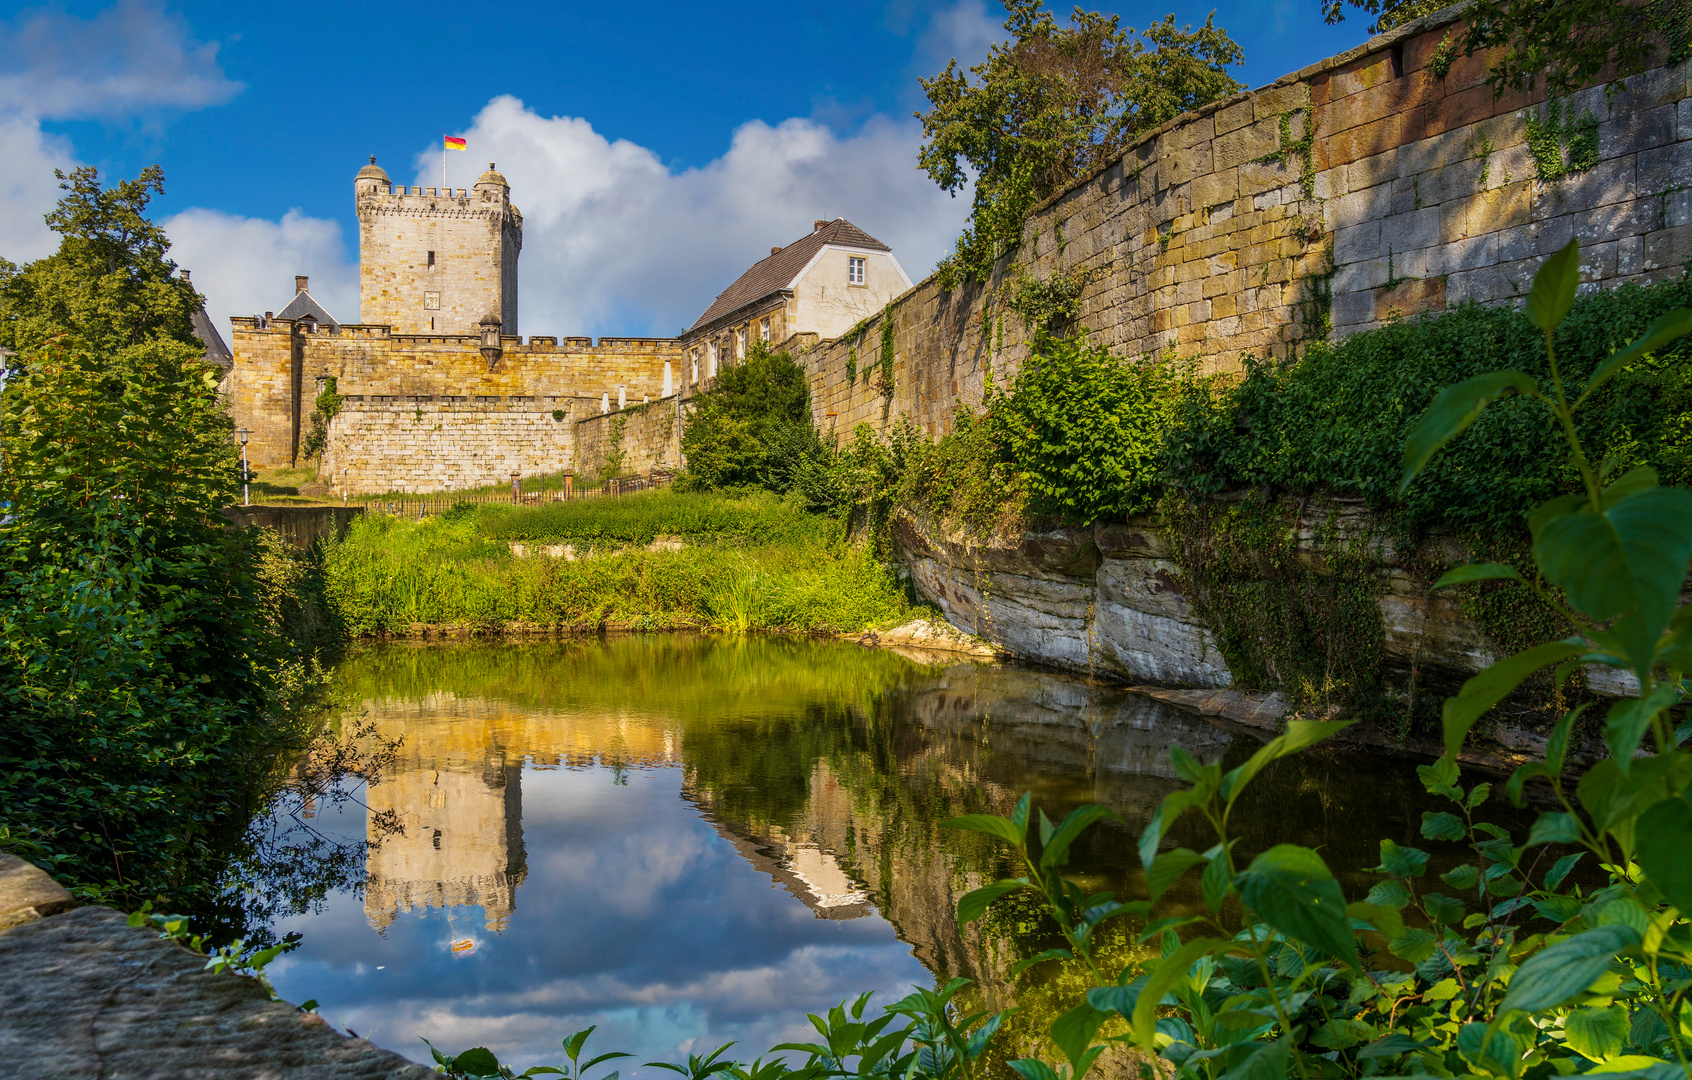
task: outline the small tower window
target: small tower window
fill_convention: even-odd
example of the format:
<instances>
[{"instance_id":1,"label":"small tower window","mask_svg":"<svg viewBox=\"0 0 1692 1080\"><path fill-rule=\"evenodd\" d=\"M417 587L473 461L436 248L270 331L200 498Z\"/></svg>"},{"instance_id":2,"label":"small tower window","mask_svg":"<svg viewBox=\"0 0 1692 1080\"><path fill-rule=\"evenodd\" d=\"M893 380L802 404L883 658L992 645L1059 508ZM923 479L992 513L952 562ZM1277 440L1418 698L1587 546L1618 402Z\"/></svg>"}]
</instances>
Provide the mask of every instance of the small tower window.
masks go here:
<instances>
[{"instance_id":1,"label":"small tower window","mask_svg":"<svg viewBox=\"0 0 1692 1080\"><path fill-rule=\"evenodd\" d=\"M440 306L440 293L436 291L426 291L424 295L424 308L427 310L439 310Z\"/></svg>"},{"instance_id":2,"label":"small tower window","mask_svg":"<svg viewBox=\"0 0 1692 1080\"><path fill-rule=\"evenodd\" d=\"M852 285L863 285L865 281L865 259L860 257L849 257L848 276L848 283Z\"/></svg>"},{"instance_id":3,"label":"small tower window","mask_svg":"<svg viewBox=\"0 0 1692 1080\"><path fill-rule=\"evenodd\" d=\"M436 264L436 252L430 249L427 253L427 266L433 268Z\"/></svg>"}]
</instances>

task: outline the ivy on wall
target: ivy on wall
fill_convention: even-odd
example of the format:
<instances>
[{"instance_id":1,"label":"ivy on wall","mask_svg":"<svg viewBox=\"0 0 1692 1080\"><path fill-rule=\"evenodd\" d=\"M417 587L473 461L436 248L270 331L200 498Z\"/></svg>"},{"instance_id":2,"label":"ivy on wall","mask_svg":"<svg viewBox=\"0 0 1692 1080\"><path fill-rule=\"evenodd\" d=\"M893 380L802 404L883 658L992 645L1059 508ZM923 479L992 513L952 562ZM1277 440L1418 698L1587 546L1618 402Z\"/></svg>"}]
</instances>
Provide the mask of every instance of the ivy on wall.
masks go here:
<instances>
[{"instance_id":1,"label":"ivy on wall","mask_svg":"<svg viewBox=\"0 0 1692 1080\"><path fill-rule=\"evenodd\" d=\"M1335 705L1365 706L1381 700L1384 633L1378 603L1385 584L1378 550L1340 534L1337 508L1330 508L1312 543L1313 553L1302 552L1299 538L1304 500L1266 498L1255 492L1234 500L1197 500L1173 493L1161 503L1165 534L1180 567L1177 583L1215 639L1235 681L1245 686L1278 688L1296 714L1324 714Z\"/></svg>"}]
</instances>

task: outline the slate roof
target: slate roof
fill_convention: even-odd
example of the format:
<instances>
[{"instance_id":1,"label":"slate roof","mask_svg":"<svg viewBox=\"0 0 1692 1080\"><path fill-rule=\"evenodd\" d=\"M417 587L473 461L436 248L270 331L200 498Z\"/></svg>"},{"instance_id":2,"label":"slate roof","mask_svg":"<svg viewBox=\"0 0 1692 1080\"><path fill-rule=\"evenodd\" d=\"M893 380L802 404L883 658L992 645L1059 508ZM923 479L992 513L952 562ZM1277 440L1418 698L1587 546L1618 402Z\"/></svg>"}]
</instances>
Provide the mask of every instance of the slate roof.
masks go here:
<instances>
[{"instance_id":1,"label":"slate roof","mask_svg":"<svg viewBox=\"0 0 1692 1080\"><path fill-rule=\"evenodd\" d=\"M890 247L870 236L845 219L839 218L755 264L718 296L689 330L697 329L744 306L792 286L799 273L826 244L875 251L891 251Z\"/></svg>"},{"instance_id":2,"label":"slate roof","mask_svg":"<svg viewBox=\"0 0 1692 1080\"><path fill-rule=\"evenodd\" d=\"M311 297L308 291L302 290L280 311L276 312L274 318L278 319L299 320L309 317L321 325L333 328L339 325L338 321Z\"/></svg>"},{"instance_id":3,"label":"slate roof","mask_svg":"<svg viewBox=\"0 0 1692 1080\"><path fill-rule=\"evenodd\" d=\"M204 346L203 360L214 365L221 371L226 374L233 368L232 352L202 307L193 312L192 323L195 336Z\"/></svg>"}]
</instances>

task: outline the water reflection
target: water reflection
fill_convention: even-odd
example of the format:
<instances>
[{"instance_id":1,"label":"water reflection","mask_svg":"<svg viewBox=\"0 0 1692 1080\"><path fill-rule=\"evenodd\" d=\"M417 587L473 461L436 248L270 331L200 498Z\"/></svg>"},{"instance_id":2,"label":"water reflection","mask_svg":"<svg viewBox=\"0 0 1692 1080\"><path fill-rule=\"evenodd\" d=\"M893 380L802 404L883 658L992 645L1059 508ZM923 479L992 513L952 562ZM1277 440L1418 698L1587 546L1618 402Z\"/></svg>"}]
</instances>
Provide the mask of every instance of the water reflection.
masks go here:
<instances>
[{"instance_id":1,"label":"water reflection","mask_svg":"<svg viewBox=\"0 0 1692 1080\"><path fill-rule=\"evenodd\" d=\"M327 1018L421 1060L419 1035L453 1048L484 1043L523 1066L553 1059L562 1034L598 1022L604 1044L665 1060L737 1039L746 1055L810 1032L804 1016L870 988L889 993L959 974L977 980L984 1004L1006 1004L1012 963L1052 943L1040 920L1011 904L959 935L955 898L1010 868L985 839L936 828L949 815L1007 811L1025 789L1055 818L1081 802L1104 802L1126 823L1096 828L1076 850L1076 871L1105 888L1141 892L1133 840L1161 798L1178 785L1167 762L1172 743L1207 761L1241 761L1259 743L1132 694L1065 675L1004 667L930 666L858 646L775 639L742 640L661 636L509 645L391 646L365 651L343 664L339 676L380 739L402 739L396 759L366 791L367 807L404 825L369 850L364 887L335 893L316 912L282 920L278 932L302 931L306 943L271 969L285 998L317 997ZM1328 752L1267 770L1236 810L1244 855L1284 839L1319 845L1358 896L1381 836L1409 842L1426 801L1406 764ZM1061 1001L1050 972L1023 981L1021 1028L1040 1029ZM368 811L350 802L318 817L316 828L363 841ZM1184 820L1173 841L1202 849L1213 840ZM1176 888L1175 903L1197 904L1197 881Z\"/></svg>"}]
</instances>

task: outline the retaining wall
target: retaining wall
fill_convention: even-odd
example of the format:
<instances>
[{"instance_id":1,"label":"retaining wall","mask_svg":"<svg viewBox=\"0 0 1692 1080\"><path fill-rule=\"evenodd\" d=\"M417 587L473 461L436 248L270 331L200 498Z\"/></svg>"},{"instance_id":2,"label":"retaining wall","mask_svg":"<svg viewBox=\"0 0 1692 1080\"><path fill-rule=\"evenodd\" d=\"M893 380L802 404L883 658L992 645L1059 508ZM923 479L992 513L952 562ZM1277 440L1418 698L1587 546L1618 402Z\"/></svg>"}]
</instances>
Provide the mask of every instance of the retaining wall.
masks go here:
<instances>
[{"instance_id":1,"label":"retaining wall","mask_svg":"<svg viewBox=\"0 0 1692 1080\"><path fill-rule=\"evenodd\" d=\"M1506 302L1523 295L1543 258L1577 236L1582 245L1585 289L1677 275L1692 252L1692 105L1687 64L1658 68L1630 79L1611 101L1601 86L1577 92L1561 104L1562 121L1535 158L1527 140L1530 121L1544 125L1550 114L1542 93L1495 96L1485 82L1487 55L1465 58L1446 43L1462 38L1456 7L1427 17L1252 92L1239 94L1178 118L1138 143L1122 159L1044 204L1029 218L1021 247L1001 262L987 285L945 289L930 276L894 303L894 392L887 398L873 386L881 349L879 317L857 338L825 342L806 353L820 430L844 436L859 422L880 429L904 416L932 435L946 431L956 404L979 405L987 375L1002 384L1021 368L1030 330L1004 302L1019 275L1083 274L1078 324L1089 340L1126 355L1177 353L1213 370L1235 367L1244 353L1280 355L1323 333L1348 334L1394 317L1447 308L1465 301ZM1553 163L1577 163L1590 150L1590 165L1558 180L1541 178ZM848 354L856 347L858 379L847 381Z\"/></svg>"},{"instance_id":2,"label":"retaining wall","mask_svg":"<svg viewBox=\"0 0 1692 1080\"><path fill-rule=\"evenodd\" d=\"M574 424L575 467L582 483L594 483L605 469L608 455L612 453L614 440L621 459L613 471L619 475L648 472L653 469L680 470L680 435L682 426L680 398L673 395L610 413L594 412Z\"/></svg>"}]
</instances>

